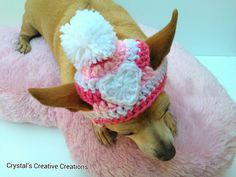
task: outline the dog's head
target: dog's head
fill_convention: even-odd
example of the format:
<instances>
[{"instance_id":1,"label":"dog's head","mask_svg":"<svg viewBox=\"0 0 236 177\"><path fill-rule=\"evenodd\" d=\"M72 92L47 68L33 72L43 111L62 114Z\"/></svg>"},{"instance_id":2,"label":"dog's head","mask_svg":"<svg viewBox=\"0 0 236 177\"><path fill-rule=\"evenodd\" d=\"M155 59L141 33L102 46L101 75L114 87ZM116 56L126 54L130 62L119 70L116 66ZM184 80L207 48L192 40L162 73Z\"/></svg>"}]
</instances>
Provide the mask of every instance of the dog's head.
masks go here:
<instances>
[{"instance_id":1,"label":"dog's head","mask_svg":"<svg viewBox=\"0 0 236 177\"><path fill-rule=\"evenodd\" d=\"M174 139L176 132L176 125L172 115L169 111L170 102L168 97L166 93L162 92L154 103L145 111L135 118L127 122L124 122L116 125L112 124L107 124L106 127L111 130L118 133L118 134L126 136L132 139L136 143L140 150L146 154L151 157L157 158L164 161L169 160L173 158L175 154L175 149L173 145Z\"/></svg>"},{"instance_id":2,"label":"dog's head","mask_svg":"<svg viewBox=\"0 0 236 177\"><path fill-rule=\"evenodd\" d=\"M137 144L141 151L150 156L157 158L161 160L169 160L173 158L175 154L175 149L173 145L174 137L176 133L176 125L174 120L169 110L170 102L167 93L163 91L152 104L151 106L134 118L128 121L119 123L115 125L113 124L106 124L105 126L112 131L130 138ZM90 111L94 108L88 104L81 99L78 94L75 87L74 83L69 83L61 86L49 88L33 88L29 89L30 94L36 99L45 105L55 107L62 107L70 110L71 111ZM169 24L163 29L145 41L148 45L150 50L150 57L151 59L150 64L155 71L162 62L165 57L169 52L172 44L175 33L178 13L176 9L173 13L172 18Z\"/></svg>"}]
</instances>

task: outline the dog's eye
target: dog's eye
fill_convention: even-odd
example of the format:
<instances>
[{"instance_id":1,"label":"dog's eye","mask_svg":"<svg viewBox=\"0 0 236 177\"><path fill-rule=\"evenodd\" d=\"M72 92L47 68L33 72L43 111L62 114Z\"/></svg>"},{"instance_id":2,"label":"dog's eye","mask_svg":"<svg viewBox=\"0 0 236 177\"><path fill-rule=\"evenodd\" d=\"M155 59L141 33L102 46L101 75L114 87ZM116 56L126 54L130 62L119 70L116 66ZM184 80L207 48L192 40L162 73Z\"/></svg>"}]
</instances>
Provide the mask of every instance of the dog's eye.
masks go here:
<instances>
[{"instance_id":1,"label":"dog's eye","mask_svg":"<svg viewBox=\"0 0 236 177\"><path fill-rule=\"evenodd\" d=\"M165 110L165 114L168 110L169 112L169 107L170 105L169 103Z\"/></svg>"},{"instance_id":2,"label":"dog's eye","mask_svg":"<svg viewBox=\"0 0 236 177\"><path fill-rule=\"evenodd\" d=\"M169 105L165 110L165 112L169 111Z\"/></svg>"},{"instance_id":3,"label":"dog's eye","mask_svg":"<svg viewBox=\"0 0 236 177\"><path fill-rule=\"evenodd\" d=\"M135 133L131 132L129 133L121 134L125 136L130 136L134 134Z\"/></svg>"},{"instance_id":4,"label":"dog's eye","mask_svg":"<svg viewBox=\"0 0 236 177\"><path fill-rule=\"evenodd\" d=\"M162 115L161 116L162 119L169 110L169 104L165 109Z\"/></svg>"}]
</instances>

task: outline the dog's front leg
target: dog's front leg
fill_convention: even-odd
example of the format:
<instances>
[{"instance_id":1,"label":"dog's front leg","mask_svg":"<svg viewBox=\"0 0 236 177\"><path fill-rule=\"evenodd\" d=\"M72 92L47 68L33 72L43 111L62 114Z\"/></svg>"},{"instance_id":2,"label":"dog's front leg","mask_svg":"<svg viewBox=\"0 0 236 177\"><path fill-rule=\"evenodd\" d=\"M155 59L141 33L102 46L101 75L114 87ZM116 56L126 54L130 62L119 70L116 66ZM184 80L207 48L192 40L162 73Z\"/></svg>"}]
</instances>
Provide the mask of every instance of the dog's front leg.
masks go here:
<instances>
[{"instance_id":1,"label":"dog's front leg","mask_svg":"<svg viewBox=\"0 0 236 177\"><path fill-rule=\"evenodd\" d=\"M17 50L21 53L26 54L31 51L31 47L30 42L31 39L37 36L39 36L39 32L34 28L30 22L31 20L31 16L27 10L26 8L26 12L24 14L23 18L23 22L21 28L19 39L16 49Z\"/></svg>"},{"instance_id":2,"label":"dog's front leg","mask_svg":"<svg viewBox=\"0 0 236 177\"><path fill-rule=\"evenodd\" d=\"M101 127L96 125L93 123L93 129L96 136L100 143L106 146L110 146L114 143L115 143L117 135L117 133L110 130L105 127Z\"/></svg>"}]
</instances>

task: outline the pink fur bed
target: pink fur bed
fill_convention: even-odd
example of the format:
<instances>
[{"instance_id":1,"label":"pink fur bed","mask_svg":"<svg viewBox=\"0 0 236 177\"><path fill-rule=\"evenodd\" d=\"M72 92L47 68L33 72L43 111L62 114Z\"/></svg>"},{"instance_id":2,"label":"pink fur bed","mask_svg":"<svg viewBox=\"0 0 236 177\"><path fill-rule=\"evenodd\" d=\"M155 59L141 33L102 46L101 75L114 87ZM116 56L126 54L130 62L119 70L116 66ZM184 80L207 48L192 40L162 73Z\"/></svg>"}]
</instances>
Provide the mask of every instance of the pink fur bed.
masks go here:
<instances>
[{"instance_id":1,"label":"pink fur bed","mask_svg":"<svg viewBox=\"0 0 236 177\"><path fill-rule=\"evenodd\" d=\"M23 55L15 51L15 44L17 40L19 30L15 28L0 28L0 35L0 117L4 117L7 121L22 122L29 122L43 126L52 127L58 127L63 133L72 157L78 164L84 164L88 166L88 172L90 176L105 177L141 177L145 176L150 177L196 177L221 176L224 171L230 164L236 149L236 108L235 104L229 97L223 88L211 74L178 44L174 44L168 58L169 63L168 68L168 79L166 89L171 99L171 110L176 118L178 126L178 134L175 144L177 151L176 157L172 161L164 162L147 158L139 151L134 143L127 138L119 137L117 144L111 148L107 148L99 144L94 135L92 130L90 121L80 113L72 113L64 109L43 106L35 100L28 94L27 89L31 87L46 87L59 85L59 76L56 63L50 50L42 38L35 39L31 42L32 46L32 50L28 55ZM144 30L150 35L151 30Z\"/></svg>"}]
</instances>

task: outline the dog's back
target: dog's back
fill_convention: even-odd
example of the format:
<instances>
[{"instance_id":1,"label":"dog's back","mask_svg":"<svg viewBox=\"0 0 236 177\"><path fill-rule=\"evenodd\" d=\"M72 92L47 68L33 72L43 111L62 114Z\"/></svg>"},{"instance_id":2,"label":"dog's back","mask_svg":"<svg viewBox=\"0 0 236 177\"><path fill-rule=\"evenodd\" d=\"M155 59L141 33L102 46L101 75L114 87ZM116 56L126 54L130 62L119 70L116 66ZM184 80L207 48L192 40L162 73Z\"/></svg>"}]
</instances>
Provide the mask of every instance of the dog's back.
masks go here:
<instances>
[{"instance_id":1,"label":"dog's back","mask_svg":"<svg viewBox=\"0 0 236 177\"><path fill-rule=\"evenodd\" d=\"M27 0L25 7L25 13L23 19L23 23L21 29L19 41L19 46L18 50L22 53L28 53L31 48L29 42L32 38L38 35L42 35L49 45L57 61L59 67L61 80L62 83L68 83L74 81L74 76L75 70L73 66L69 61L62 48L61 43L60 37L61 33L60 30L61 26L69 22L71 18L75 15L77 10L82 10L86 9L95 10L99 12L106 20L108 20L113 27L116 34L119 39L131 38L136 39L145 40L146 37L135 22L130 16L127 11L117 4L110 0Z\"/></svg>"},{"instance_id":2,"label":"dog's back","mask_svg":"<svg viewBox=\"0 0 236 177\"><path fill-rule=\"evenodd\" d=\"M143 39L146 37L134 21L129 15L122 7L115 3L111 0L28 0L25 6L25 12L24 19L30 23L45 39L53 50L53 45L58 45L58 38L60 34L59 31L60 26L68 22L72 16L74 16L76 11L80 9L93 9L101 13L114 27L114 29L117 33L118 38L122 39L127 38Z\"/></svg>"},{"instance_id":3,"label":"dog's back","mask_svg":"<svg viewBox=\"0 0 236 177\"><path fill-rule=\"evenodd\" d=\"M80 7L81 8L87 8L89 0L27 0L25 7L25 12L24 16L23 23L26 23L26 21L32 25L45 39L49 44L52 48L54 38L55 38L56 33L57 29L62 22L63 18L70 18L68 13L71 13L72 16L74 12L72 11L73 7L75 9Z\"/></svg>"}]
</instances>

